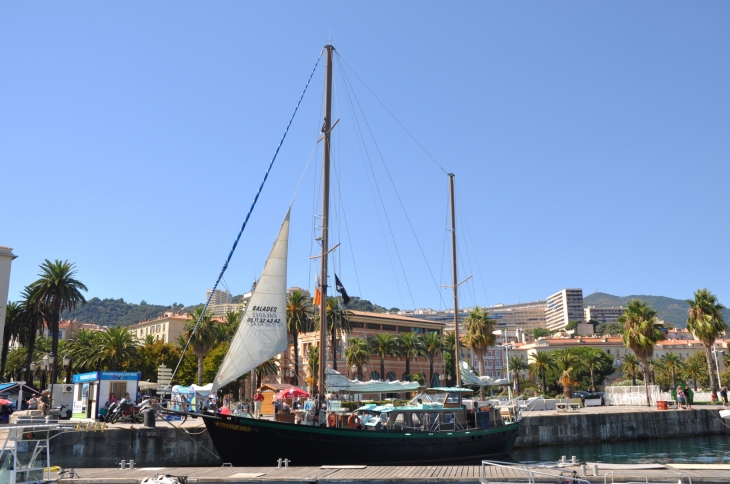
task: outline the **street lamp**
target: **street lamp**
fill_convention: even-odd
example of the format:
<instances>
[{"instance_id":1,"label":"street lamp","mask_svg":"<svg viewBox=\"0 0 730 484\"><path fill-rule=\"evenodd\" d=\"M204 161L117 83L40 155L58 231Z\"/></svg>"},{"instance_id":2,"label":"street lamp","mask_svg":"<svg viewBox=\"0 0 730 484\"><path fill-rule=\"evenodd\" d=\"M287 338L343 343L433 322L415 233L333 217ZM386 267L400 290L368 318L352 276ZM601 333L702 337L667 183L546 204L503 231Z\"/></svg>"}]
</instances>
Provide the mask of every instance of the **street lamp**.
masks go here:
<instances>
[{"instance_id":1,"label":"street lamp","mask_svg":"<svg viewBox=\"0 0 730 484\"><path fill-rule=\"evenodd\" d=\"M49 406L51 410L53 407L53 391L54 381L56 376L55 367L56 356L53 352L48 355L49 369L51 374L50 387L50 404Z\"/></svg>"},{"instance_id":2,"label":"street lamp","mask_svg":"<svg viewBox=\"0 0 730 484\"><path fill-rule=\"evenodd\" d=\"M34 374L37 367L37 366L35 362L31 362L30 366L31 374L31 380L30 384L33 385L34 383Z\"/></svg>"},{"instance_id":3,"label":"street lamp","mask_svg":"<svg viewBox=\"0 0 730 484\"><path fill-rule=\"evenodd\" d=\"M67 353L63 358L63 365L66 371L65 382L66 384L70 383L71 377L70 372L71 370L70 365L70 361L71 361L70 357Z\"/></svg>"},{"instance_id":4,"label":"street lamp","mask_svg":"<svg viewBox=\"0 0 730 484\"><path fill-rule=\"evenodd\" d=\"M356 375L357 367L354 363L351 367L351 373L355 378L353 379L357 379L357 373Z\"/></svg>"},{"instance_id":5,"label":"street lamp","mask_svg":"<svg viewBox=\"0 0 730 484\"><path fill-rule=\"evenodd\" d=\"M48 367L48 355L46 355L42 358L40 366L41 370L40 389L41 391L45 389L46 385L46 375Z\"/></svg>"}]
</instances>

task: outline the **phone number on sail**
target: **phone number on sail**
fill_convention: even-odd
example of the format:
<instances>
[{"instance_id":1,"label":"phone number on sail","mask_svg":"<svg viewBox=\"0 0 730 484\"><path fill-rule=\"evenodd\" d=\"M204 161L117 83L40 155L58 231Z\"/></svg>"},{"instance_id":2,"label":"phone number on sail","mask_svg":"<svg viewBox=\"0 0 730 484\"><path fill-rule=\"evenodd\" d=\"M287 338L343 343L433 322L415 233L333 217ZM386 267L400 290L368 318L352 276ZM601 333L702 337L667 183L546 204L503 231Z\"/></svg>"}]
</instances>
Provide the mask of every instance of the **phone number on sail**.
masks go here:
<instances>
[{"instance_id":1,"label":"phone number on sail","mask_svg":"<svg viewBox=\"0 0 730 484\"><path fill-rule=\"evenodd\" d=\"M251 317L246 318L247 323L252 326L273 326L282 324L281 319L277 317L277 307L266 307L254 306Z\"/></svg>"}]
</instances>

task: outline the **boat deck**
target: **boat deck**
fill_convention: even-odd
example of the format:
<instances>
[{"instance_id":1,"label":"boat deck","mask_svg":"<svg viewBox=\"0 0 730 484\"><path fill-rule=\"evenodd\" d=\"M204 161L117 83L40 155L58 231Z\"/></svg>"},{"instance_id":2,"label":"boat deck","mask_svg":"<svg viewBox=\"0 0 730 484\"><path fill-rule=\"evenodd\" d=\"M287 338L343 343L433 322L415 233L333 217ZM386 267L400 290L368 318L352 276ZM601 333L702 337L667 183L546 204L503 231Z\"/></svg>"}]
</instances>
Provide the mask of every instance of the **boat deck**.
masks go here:
<instances>
[{"instance_id":1,"label":"boat deck","mask_svg":"<svg viewBox=\"0 0 730 484\"><path fill-rule=\"evenodd\" d=\"M137 484L145 477L152 477L156 474L167 474L175 476L187 476L189 484L206 483L281 483L326 482L371 483L450 482L479 483L481 466L337 466L276 468L272 467L194 467L122 469L98 468L76 469L77 477L72 479L60 477L58 484ZM617 469L599 468L598 476L579 476L592 483L604 483L604 475L608 474L606 481L619 483L638 480L652 482L677 483L681 473L684 477L683 482L697 482L718 484L730 482L730 464L708 465L699 464L690 469ZM489 467L487 479L491 483L508 482L528 482L526 473L507 468ZM580 475L580 467L567 467L560 468L539 469L556 477L535 477L536 482L556 482L561 470L566 477L575 469ZM588 474L593 473L589 467Z\"/></svg>"}]
</instances>

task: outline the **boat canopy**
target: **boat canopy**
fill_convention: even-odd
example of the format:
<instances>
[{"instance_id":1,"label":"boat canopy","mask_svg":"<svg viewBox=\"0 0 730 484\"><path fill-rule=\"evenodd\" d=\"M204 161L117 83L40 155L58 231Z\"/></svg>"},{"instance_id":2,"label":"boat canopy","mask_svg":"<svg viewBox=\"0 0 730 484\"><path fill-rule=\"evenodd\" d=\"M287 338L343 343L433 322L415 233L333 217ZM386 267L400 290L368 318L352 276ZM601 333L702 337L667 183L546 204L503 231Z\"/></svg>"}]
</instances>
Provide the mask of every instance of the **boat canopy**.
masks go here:
<instances>
[{"instance_id":1,"label":"boat canopy","mask_svg":"<svg viewBox=\"0 0 730 484\"><path fill-rule=\"evenodd\" d=\"M436 387L432 388L429 388L425 391L430 392L447 392L468 393L473 393L473 390L468 388L452 387Z\"/></svg>"},{"instance_id":2,"label":"boat canopy","mask_svg":"<svg viewBox=\"0 0 730 484\"><path fill-rule=\"evenodd\" d=\"M325 369L326 375L326 391L332 393L342 392L347 393L393 393L415 391L419 389L419 382L383 381L372 380L365 382L357 380L351 380L329 367Z\"/></svg>"},{"instance_id":3,"label":"boat canopy","mask_svg":"<svg viewBox=\"0 0 730 484\"><path fill-rule=\"evenodd\" d=\"M485 386L489 386L508 385L510 382L509 378L497 379L487 376L477 376L471 369L466 362L461 362L460 369L462 384L482 387Z\"/></svg>"}]
</instances>

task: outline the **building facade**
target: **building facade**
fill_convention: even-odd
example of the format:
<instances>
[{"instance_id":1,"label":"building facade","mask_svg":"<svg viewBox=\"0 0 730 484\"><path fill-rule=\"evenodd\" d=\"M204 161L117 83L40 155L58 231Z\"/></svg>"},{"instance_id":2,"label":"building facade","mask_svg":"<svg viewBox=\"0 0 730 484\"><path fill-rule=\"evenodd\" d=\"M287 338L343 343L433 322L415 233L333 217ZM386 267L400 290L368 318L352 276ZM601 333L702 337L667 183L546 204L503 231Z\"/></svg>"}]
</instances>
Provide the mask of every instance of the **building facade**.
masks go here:
<instances>
[{"instance_id":1,"label":"building facade","mask_svg":"<svg viewBox=\"0 0 730 484\"><path fill-rule=\"evenodd\" d=\"M587 322L592 320L601 323L615 323L618 318L622 315L625 309L624 307L601 307L589 306L584 309L584 320Z\"/></svg>"},{"instance_id":2,"label":"building facade","mask_svg":"<svg viewBox=\"0 0 730 484\"><path fill-rule=\"evenodd\" d=\"M140 340L145 340L148 335L152 335L156 340L160 340L166 343L172 342L176 340L178 336L184 333L184 326L187 321L191 321L186 314L169 312L166 312L158 318L144 321L128 327L129 331Z\"/></svg>"},{"instance_id":3,"label":"building facade","mask_svg":"<svg viewBox=\"0 0 730 484\"><path fill-rule=\"evenodd\" d=\"M546 316L546 328L552 331L564 329L570 321L584 322L583 294L582 289L572 288L574 289L564 289L548 297L546 303L545 318Z\"/></svg>"},{"instance_id":4,"label":"building facade","mask_svg":"<svg viewBox=\"0 0 730 484\"><path fill-rule=\"evenodd\" d=\"M509 305L498 304L484 309L489 313L489 317L495 320L497 329L512 330L522 330L524 333L531 334L532 330L538 328L546 328L546 317L547 301L532 302Z\"/></svg>"}]
</instances>

